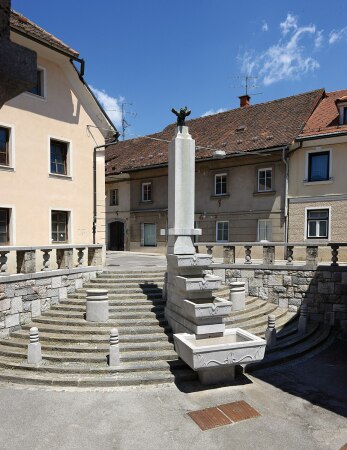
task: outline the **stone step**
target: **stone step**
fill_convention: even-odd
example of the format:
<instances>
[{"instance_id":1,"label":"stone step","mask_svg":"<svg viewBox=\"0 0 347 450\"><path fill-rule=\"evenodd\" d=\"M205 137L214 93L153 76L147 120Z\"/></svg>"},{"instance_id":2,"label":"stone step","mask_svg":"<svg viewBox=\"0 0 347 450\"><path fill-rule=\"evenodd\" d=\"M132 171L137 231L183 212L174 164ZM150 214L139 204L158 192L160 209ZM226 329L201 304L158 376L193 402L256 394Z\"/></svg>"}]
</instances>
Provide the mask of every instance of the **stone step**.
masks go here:
<instances>
[{"instance_id":1,"label":"stone step","mask_svg":"<svg viewBox=\"0 0 347 450\"><path fill-rule=\"evenodd\" d=\"M109 307L113 308L114 307L121 306L125 307L127 306L131 307L142 306L155 306L164 305L165 301L161 297L150 299L144 297L141 299L131 299L133 300L119 298L117 299L109 299ZM68 299L60 301L59 305L66 305L85 306L86 302L85 298L72 298L72 297Z\"/></svg>"},{"instance_id":2,"label":"stone step","mask_svg":"<svg viewBox=\"0 0 347 450\"><path fill-rule=\"evenodd\" d=\"M101 344L99 343L109 344L110 328L102 334L93 334L86 332L86 334L81 333L73 334L68 334L60 332L44 331L40 327L40 343L49 343L53 345L59 344L64 345L69 343L84 344ZM157 328L154 333L136 334L121 334L120 339L121 343L151 343L172 341L172 334L168 330L167 334L160 332L159 333ZM10 342L12 337L22 339L28 344L29 340L29 334L27 330L23 330L11 333L11 339L4 342Z\"/></svg>"},{"instance_id":3,"label":"stone step","mask_svg":"<svg viewBox=\"0 0 347 450\"><path fill-rule=\"evenodd\" d=\"M48 324L58 325L62 327L67 327L65 331L69 331L69 327L81 327L92 326L96 328L114 327L121 328L123 327L138 326L142 327L147 326L152 326L164 325L167 323L166 319L147 318L139 319L134 318L130 319L111 319L106 322L88 322L82 318L77 318L55 317L41 315L41 316L34 319L32 323L37 325L39 328L39 324L50 325Z\"/></svg>"},{"instance_id":4,"label":"stone step","mask_svg":"<svg viewBox=\"0 0 347 450\"><path fill-rule=\"evenodd\" d=\"M92 354L88 353L80 352L73 353L60 351L61 352L55 352L51 350L42 351L42 359L58 363L70 362L94 364L106 362L106 357L109 352L108 350L104 352L96 352ZM124 350L120 352L121 358L121 362L134 361L142 361L147 360L151 361L156 360L162 360L169 361L167 360L177 359L177 353L172 349L147 351L128 352ZM0 356L19 357L26 359L27 355L27 350L24 348L13 347L0 344Z\"/></svg>"},{"instance_id":5,"label":"stone step","mask_svg":"<svg viewBox=\"0 0 347 450\"><path fill-rule=\"evenodd\" d=\"M109 292L108 296L109 300L121 300L123 299L136 301L140 299L147 299L149 300L154 299L158 299L162 298L162 293L160 292L142 293L144 292L138 293L132 293L128 295L122 294L118 294L114 292ZM86 293L82 291L76 291L76 293L68 295L68 298L78 299L82 299L85 300L86 298Z\"/></svg>"},{"instance_id":6,"label":"stone step","mask_svg":"<svg viewBox=\"0 0 347 450\"><path fill-rule=\"evenodd\" d=\"M155 314L157 311L159 312L164 310L164 302L155 307L151 302L146 301L145 304L130 303L122 304L117 304L109 305L109 311L114 313L117 312L151 312ZM79 312L86 312L86 305L82 303L74 304L69 301L68 302L62 303L52 306L51 311L64 311L68 312L72 311Z\"/></svg>"},{"instance_id":7,"label":"stone step","mask_svg":"<svg viewBox=\"0 0 347 450\"><path fill-rule=\"evenodd\" d=\"M58 324L49 324L43 323L33 322L30 324L23 325L22 330L29 330L32 326L36 326L39 328L39 332L45 332L63 334L71 334L80 335L88 334L95 335L103 333L109 337L110 332L111 328L117 327L120 334L125 335L129 334L130 335L149 335L153 333L157 333L161 329L163 333L172 331L168 326L159 327L158 323L154 326L138 326L136 327L120 326L112 322L107 325L90 327L92 326L77 326L69 325L62 326Z\"/></svg>"},{"instance_id":8,"label":"stone step","mask_svg":"<svg viewBox=\"0 0 347 450\"><path fill-rule=\"evenodd\" d=\"M277 345L272 348L268 348L266 352L268 354L289 348L295 345L297 345L311 337L318 331L319 325L318 323L312 323L308 328L307 332L304 334L298 332L297 327L295 333L290 334L283 338L277 338ZM298 321L296 321L296 325L298 325ZM286 325L283 327L285 328L288 326Z\"/></svg>"},{"instance_id":9,"label":"stone step","mask_svg":"<svg viewBox=\"0 0 347 450\"><path fill-rule=\"evenodd\" d=\"M117 309L113 309L109 311L109 316L110 320L127 319L134 319L151 318L149 319L158 318L164 318L164 308L160 308L155 311L140 311L136 310L127 312L128 311L117 311ZM47 317L58 318L85 319L85 312L78 311L74 311L63 309L52 309L45 312L40 317Z\"/></svg>"},{"instance_id":10,"label":"stone step","mask_svg":"<svg viewBox=\"0 0 347 450\"><path fill-rule=\"evenodd\" d=\"M117 294L121 295L121 294L125 295L140 294L150 295L153 293L162 293L162 289L156 286L150 286L142 288L138 286L133 288L124 287L120 288L115 287L111 285L107 286L104 284L95 284L93 285L86 285L84 286L86 289L75 291L78 293L86 293L86 290L91 289L107 289L109 294Z\"/></svg>"},{"instance_id":11,"label":"stone step","mask_svg":"<svg viewBox=\"0 0 347 450\"><path fill-rule=\"evenodd\" d=\"M195 372L190 369L180 370L173 374L169 371L161 372L151 371L128 373L123 374L110 372L110 374L102 376L90 374L76 375L67 376L66 374L55 374L53 377L51 373L40 374L32 370L22 371L10 368L0 371L0 381L10 383L31 385L54 386L97 387L137 386L142 385L173 383L179 383L185 381L195 380L197 376Z\"/></svg>"},{"instance_id":12,"label":"stone step","mask_svg":"<svg viewBox=\"0 0 347 450\"><path fill-rule=\"evenodd\" d=\"M90 280L87 284L86 282L84 286L92 286L98 284L110 286L114 286L119 288L126 287L132 288L133 287L140 287L138 286L145 287L158 286L162 287L164 284L163 280L159 278L156 280L130 280L126 282L122 280L114 279L103 279L98 278Z\"/></svg>"},{"instance_id":13,"label":"stone step","mask_svg":"<svg viewBox=\"0 0 347 450\"><path fill-rule=\"evenodd\" d=\"M64 342L60 340L54 343L40 335L40 341L42 350L57 352L60 351L65 352L90 353L106 352L110 349L108 338L97 342L89 341L85 342L79 341L72 343L70 339ZM173 350L173 343L167 340L169 339L157 341L133 342L124 342L121 338L120 343L120 350L127 352L147 351L166 350ZM28 336L24 336L22 337L12 337L6 341L6 347L15 347L27 350L28 342Z\"/></svg>"},{"instance_id":14,"label":"stone step","mask_svg":"<svg viewBox=\"0 0 347 450\"><path fill-rule=\"evenodd\" d=\"M126 362L121 362L120 366L116 368L110 367L105 363L103 364L90 366L85 364L76 365L67 363L63 365L61 364L53 364L49 361L44 361L40 364L36 366L28 365L24 359L3 356L0 361L0 368L7 368L11 367L18 370L27 371L32 371L44 373L46 372L60 374L58 373L69 374L99 374L120 373L126 373L141 372L145 373L149 371L153 371L158 372L170 370L177 372L182 370L187 371L188 367L181 359L175 359L167 361L160 361Z\"/></svg>"},{"instance_id":15,"label":"stone step","mask_svg":"<svg viewBox=\"0 0 347 450\"><path fill-rule=\"evenodd\" d=\"M225 319L225 323L229 325L238 326L238 324L246 322L256 318L266 316L273 313L277 310L278 306L274 304L266 303L260 306L256 310L249 311L248 308L244 309L242 313L235 316L232 314Z\"/></svg>"},{"instance_id":16,"label":"stone step","mask_svg":"<svg viewBox=\"0 0 347 450\"><path fill-rule=\"evenodd\" d=\"M276 347L270 352L266 352L265 356L263 361L251 365L246 368L247 372L252 372L259 369L262 369L276 365L285 363L298 358L313 351L318 347L322 347L322 344L326 342L332 342L334 338L331 328L327 326L321 325L305 340L299 341L297 345L292 345L286 349L280 348L276 351Z\"/></svg>"},{"instance_id":17,"label":"stone step","mask_svg":"<svg viewBox=\"0 0 347 450\"><path fill-rule=\"evenodd\" d=\"M160 278L164 279L165 272L163 271L157 271L153 270L155 271L136 271L122 272L102 271L104 272L97 277L97 278L101 278L104 276L107 278L128 279L147 279L153 277L157 278L158 277L162 277Z\"/></svg>"},{"instance_id":18,"label":"stone step","mask_svg":"<svg viewBox=\"0 0 347 450\"><path fill-rule=\"evenodd\" d=\"M262 338L265 336L265 332L267 327L267 320L265 324L263 323L257 326L249 326L241 327L252 333ZM281 331L284 326L294 317L295 313L289 312L288 312L280 318L276 320L276 329L277 331Z\"/></svg>"}]
</instances>

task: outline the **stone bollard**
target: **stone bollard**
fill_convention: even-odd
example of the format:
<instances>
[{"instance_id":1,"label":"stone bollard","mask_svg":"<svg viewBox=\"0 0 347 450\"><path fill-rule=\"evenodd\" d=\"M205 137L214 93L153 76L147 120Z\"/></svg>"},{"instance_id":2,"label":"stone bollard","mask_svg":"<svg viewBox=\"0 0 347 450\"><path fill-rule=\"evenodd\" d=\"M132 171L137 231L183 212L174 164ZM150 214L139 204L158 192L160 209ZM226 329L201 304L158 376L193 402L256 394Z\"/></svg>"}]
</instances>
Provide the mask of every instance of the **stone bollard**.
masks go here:
<instances>
[{"instance_id":1,"label":"stone bollard","mask_svg":"<svg viewBox=\"0 0 347 450\"><path fill-rule=\"evenodd\" d=\"M275 322L276 318L275 315L268 315L268 326L265 333L265 338L268 347L272 347L276 345L277 339L275 326Z\"/></svg>"},{"instance_id":2,"label":"stone bollard","mask_svg":"<svg viewBox=\"0 0 347 450\"><path fill-rule=\"evenodd\" d=\"M231 282L230 284L230 288L229 299L232 304L232 310L235 311L245 309L245 282Z\"/></svg>"},{"instance_id":3,"label":"stone bollard","mask_svg":"<svg viewBox=\"0 0 347 450\"><path fill-rule=\"evenodd\" d=\"M298 331L300 334L304 334L307 332L308 314L308 308L307 304L302 304L300 308L300 315L298 325Z\"/></svg>"},{"instance_id":4,"label":"stone bollard","mask_svg":"<svg viewBox=\"0 0 347 450\"><path fill-rule=\"evenodd\" d=\"M93 322L106 322L109 318L108 290L104 289L88 289L86 292L86 320Z\"/></svg>"},{"instance_id":5,"label":"stone bollard","mask_svg":"<svg viewBox=\"0 0 347 450\"><path fill-rule=\"evenodd\" d=\"M39 341L39 335L38 328L33 326L30 330L30 334L29 336L30 342L28 346L28 353L27 360L28 364L37 364L41 362L42 361L41 346L40 342Z\"/></svg>"},{"instance_id":6,"label":"stone bollard","mask_svg":"<svg viewBox=\"0 0 347 450\"><path fill-rule=\"evenodd\" d=\"M109 366L112 367L116 367L120 365L119 343L119 336L118 331L116 328L112 328L110 334L110 345L109 362Z\"/></svg>"}]
</instances>

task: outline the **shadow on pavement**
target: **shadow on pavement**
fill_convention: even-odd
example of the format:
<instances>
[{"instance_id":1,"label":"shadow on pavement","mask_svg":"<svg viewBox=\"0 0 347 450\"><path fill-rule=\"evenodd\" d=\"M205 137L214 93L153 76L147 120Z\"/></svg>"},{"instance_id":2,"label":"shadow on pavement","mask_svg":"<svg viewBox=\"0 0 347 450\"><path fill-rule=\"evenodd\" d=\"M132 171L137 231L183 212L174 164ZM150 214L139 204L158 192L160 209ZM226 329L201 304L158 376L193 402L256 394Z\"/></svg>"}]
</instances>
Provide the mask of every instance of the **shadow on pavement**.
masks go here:
<instances>
[{"instance_id":1,"label":"shadow on pavement","mask_svg":"<svg viewBox=\"0 0 347 450\"><path fill-rule=\"evenodd\" d=\"M347 418L347 335L341 333L329 347L318 354L299 361L259 370L252 373L253 377L260 379L290 394L301 397L313 404L321 407L343 416Z\"/></svg>"}]
</instances>

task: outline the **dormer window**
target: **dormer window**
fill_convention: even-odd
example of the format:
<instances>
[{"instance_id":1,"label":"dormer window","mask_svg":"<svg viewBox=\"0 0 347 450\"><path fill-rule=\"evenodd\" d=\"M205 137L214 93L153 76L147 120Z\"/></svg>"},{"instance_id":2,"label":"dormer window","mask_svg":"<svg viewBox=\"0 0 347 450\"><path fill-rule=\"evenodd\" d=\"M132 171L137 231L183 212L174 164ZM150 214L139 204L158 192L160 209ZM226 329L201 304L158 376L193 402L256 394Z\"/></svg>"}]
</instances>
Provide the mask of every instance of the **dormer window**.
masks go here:
<instances>
[{"instance_id":1,"label":"dormer window","mask_svg":"<svg viewBox=\"0 0 347 450\"><path fill-rule=\"evenodd\" d=\"M347 98L345 97L343 97L337 100L336 101L336 105L338 109L339 115L339 125L347 125Z\"/></svg>"}]
</instances>

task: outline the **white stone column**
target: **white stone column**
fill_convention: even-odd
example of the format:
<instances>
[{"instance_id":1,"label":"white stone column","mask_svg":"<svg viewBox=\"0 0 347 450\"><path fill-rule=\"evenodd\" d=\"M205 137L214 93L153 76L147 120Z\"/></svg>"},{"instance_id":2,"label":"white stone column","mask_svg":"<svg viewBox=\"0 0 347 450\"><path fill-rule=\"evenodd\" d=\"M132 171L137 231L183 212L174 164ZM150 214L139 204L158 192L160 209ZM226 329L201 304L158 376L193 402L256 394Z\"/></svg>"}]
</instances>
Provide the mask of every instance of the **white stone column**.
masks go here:
<instances>
[{"instance_id":1,"label":"white stone column","mask_svg":"<svg viewBox=\"0 0 347 450\"><path fill-rule=\"evenodd\" d=\"M201 234L201 230L194 230L195 190L195 143L188 131L188 126L178 126L176 133L169 145L168 201L168 245L167 254L195 254L195 250L192 237L196 234Z\"/></svg>"}]
</instances>

